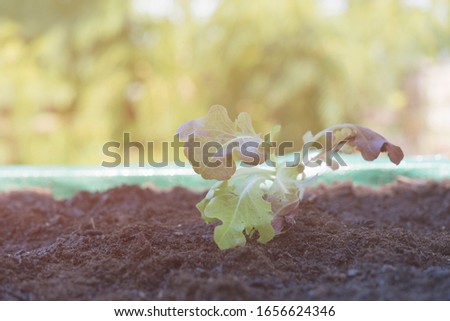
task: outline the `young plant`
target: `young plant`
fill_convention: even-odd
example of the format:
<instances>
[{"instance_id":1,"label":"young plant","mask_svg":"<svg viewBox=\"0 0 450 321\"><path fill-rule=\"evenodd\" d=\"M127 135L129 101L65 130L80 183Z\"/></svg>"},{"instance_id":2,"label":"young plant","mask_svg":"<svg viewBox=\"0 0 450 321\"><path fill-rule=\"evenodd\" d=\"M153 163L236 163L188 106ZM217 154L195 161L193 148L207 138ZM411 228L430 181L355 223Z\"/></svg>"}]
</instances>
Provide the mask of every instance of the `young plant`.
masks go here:
<instances>
[{"instance_id":1,"label":"young plant","mask_svg":"<svg viewBox=\"0 0 450 321\"><path fill-rule=\"evenodd\" d=\"M367 128L351 124L335 125L314 135L308 131L303 137L304 144L299 162L279 161L273 150L253 128L250 116L246 113L241 113L234 122L229 119L227 111L223 106L212 106L205 117L189 121L179 127L178 132L180 140L186 140L184 152L196 172L204 178L217 180L205 197L197 206L206 222L222 222L214 229L214 239L220 250L244 245L248 237L258 234L258 242L266 243L295 223L294 219L305 189L314 178L306 178L304 171L305 167L316 167L325 161L327 166L336 169L339 164L330 161L337 151L348 153L359 151L364 159L370 161L376 159L381 152L386 152L393 163L398 164L404 158L401 148L392 144L379 134ZM318 150L314 157L308 159L308 151L312 146ZM317 142L324 137L328 139L324 147ZM279 127L271 131L271 137L278 131ZM243 165L238 168L237 163Z\"/></svg>"}]
</instances>

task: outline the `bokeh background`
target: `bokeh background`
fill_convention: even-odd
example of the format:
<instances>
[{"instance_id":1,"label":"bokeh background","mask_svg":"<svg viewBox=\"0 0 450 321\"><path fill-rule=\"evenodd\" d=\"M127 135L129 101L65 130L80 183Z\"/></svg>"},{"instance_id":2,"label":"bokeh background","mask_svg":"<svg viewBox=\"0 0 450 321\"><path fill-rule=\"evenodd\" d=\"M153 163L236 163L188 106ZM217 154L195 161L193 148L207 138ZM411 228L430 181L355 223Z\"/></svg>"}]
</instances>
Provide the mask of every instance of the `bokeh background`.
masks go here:
<instances>
[{"instance_id":1,"label":"bokeh background","mask_svg":"<svg viewBox=\"0 0 450 321\"><path fill-rule=\"evenodd\" d=\"M104 159L101 146L111 140L122 141L122 132L130 132L132 140L148 142L170 141L180 123L204 115L211 104L225 105L233 118L242 110L250 113L258 130L266 133L273 125L282 124L281 139L299 141L306 130L316 131L338 122L355 122L378 130L403 147L407 154L450 154L450 2L446 0L323 0L319 1L157 0L0 0L0 164L100 164Z\"/></svg>"}]
</instances>

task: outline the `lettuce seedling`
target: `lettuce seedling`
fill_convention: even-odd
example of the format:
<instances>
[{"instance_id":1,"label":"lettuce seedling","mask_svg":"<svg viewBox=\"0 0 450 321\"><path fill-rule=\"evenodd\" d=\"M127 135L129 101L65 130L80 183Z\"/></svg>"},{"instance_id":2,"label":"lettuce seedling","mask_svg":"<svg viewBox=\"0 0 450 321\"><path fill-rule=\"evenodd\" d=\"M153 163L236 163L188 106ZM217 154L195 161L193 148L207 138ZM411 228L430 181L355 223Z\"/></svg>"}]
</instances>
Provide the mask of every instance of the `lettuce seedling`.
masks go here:
<instances>
[{"instance_id":1,"label":"lettuce seedling","mask_svg":"<svg viewBox=\"0 0 450 321\"><path fill-rule=\"evenodd\" d=\"M342 124L333 126L314 135L308 131L303 137L304 147L316 143L315 147L320 146L315 156L308 160L302 152L301 162L295 163L278 160L273 148L267 153L264 144L263 137L255 132L250 117L247 113L241 113L234 122L229 119L227 111L223 106L212 106L205 117L189 121L180 126L177 132L181 140L188 140L197 144L185 144L185 154L195 171L205 179L217 180L205 197L197 206L206 222L222 222L214 229L214 239L220 250L244 245L248 237L258 234L258 242L266 243L295 223L294 219L305 189L318 174L308 179L304 172L306 167L326 162L327 166L337 169L337 162L330 163L327 154L337 150L346 153L360 152L364 159L370 161L376 159L381 152L386 152L391 162L398 165L403 158L403 153L400 147L392 144L379 134L365 127L351 124ZM318 145L317 141L327 136L332 138L332 144ZM266 160L276 166L267 166L263 164ZM271 133L272 137L278 130L278 126ZM212 146L215 152L209 151ZM238 166L239 163L246 166Z\"/></svg>"}]
</instances>

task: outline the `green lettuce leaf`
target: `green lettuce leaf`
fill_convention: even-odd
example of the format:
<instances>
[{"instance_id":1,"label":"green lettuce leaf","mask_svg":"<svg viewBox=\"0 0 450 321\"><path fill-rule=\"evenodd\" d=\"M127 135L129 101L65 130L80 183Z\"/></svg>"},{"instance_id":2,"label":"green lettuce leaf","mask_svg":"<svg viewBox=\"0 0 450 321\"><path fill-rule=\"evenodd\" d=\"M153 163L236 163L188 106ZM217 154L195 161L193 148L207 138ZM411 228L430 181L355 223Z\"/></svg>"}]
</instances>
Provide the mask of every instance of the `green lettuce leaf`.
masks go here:
<instances>
[{"instance_id":1,"label":"green lettuce leaf","mask_svg":"<svg viewBox=\"0 0 450 321\"><path fill-rule=\"evenodd\" d=\"M298 209L300 201L300 193L302 190L298 184L299 180L297 178L303 170L303 168L298 166L292 167L287 167L285 163L277 164L276 173L273 182L268 191L265 199L270 202L274 219L273 219L272 224L277 234L278 234L295 223L294 218Z\"/></svg>"},{"instance_id":2,"label":"green lettuce leaf","mask_svg":"<svg viewBox=\"0 0 450 321\"><path fill-rule=\"evenodd\" d=\"M226 180L230 178L236 170L236 161L250 162L254 165L261 164L264 160L264 153L261 147L262 140L261 136L254 131L250 116L246 113L240 113L234 123L231 121L225 108L219 104L211 107L207 115L204 117L186 122L179 127L177 132L181 140L188 140L191 135L193 141L200 144L190 152L186 146L185 150L185 154L196 172L206 179ZM209 149L210 156L205 155L205 144L211 144L212 141L218 148L213 147ZM243 147L246 143L246 151L245 153Z\"/></svg>"},{"instance_id":3,"label":"green lettuce leaf","mask_svg":"<svg viewBox=\"0 0 450 321\"><path fill-rule=\"evenodd\" d=\"M275 231L271 224L272 220L272 214L271 203L264 199L264 192L260 185L264 182L266 176L258 175L254 175L241 180L237 185L227 181L218 183L211 189L206 198L196 206L202 213L203 218L208 222L221 221L222 223L214 228L214 240L220 249L227 249L238 246L243 246L246 242L246 237L244 232L250 236L257 230L259 234L258 242L262 243L266 243L272 239L275 235Z\"/></svg>"}]
</instances>

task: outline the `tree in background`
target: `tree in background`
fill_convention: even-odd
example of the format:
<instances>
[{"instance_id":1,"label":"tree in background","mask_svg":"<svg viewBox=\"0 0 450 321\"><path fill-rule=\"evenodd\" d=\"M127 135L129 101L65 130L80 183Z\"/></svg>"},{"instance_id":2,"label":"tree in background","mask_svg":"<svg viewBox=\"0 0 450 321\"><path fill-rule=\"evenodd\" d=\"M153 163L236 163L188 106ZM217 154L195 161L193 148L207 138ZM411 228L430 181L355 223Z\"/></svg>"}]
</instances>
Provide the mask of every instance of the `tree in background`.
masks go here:
<instances>
[{"instance_id":1,"label":"tree in background","mask_svg":"<svg viewBox=\"0 0 450 321\"><path fill-rule=\"evenodd\" d=\"M374 111L390 109L399 118L408 104L403 88L404 79L420 67L424 59L435 60L449 49L449 3L445 1L424 1L422 6L414 6L405 1L342 1L343 8L339 14L328 15L323 1L258 1L258 6L253 2L219 1L216 10L208 17L198 18L193 13L193 2L184 0L172 1L178 13L176 20L170 16L157 17L134 12L130 2L109 0L85 1L42 0L38 5L32 0L16 1L9 0L0 2L0 163L63 164L100 164L103 158L102 145L109 140L120 140L124 131L131 132L133 140L154 141L170 140L179 123L203 115L211 104L226 105L232 112L247 111L256 116L255 127L267 130L275 123L286 124L281 138L295 140L306 129L316 129L338 122L361 122Z\"/></svg>"},{"instance_id":2,"label":"tree in background","mask_svg":"<svg viewBox=\"0 0 450 321\"><path fill-rule=\"evenodd\" d=\"M210 98L210 102L217 101L237 110L250 110L252 115L259 115L260 122L278 123L287 124L282 139L295 139L308 128L318 129L340 122L364 122L363 116L376 110L390 108L399 111L407 105L407 98L402 90L405 77L420 68L425 58L434 59L449 49L449 3L444 1L429 2L425 8L408 5L406 1L378 1L340 1L347 5L340 14L327 16L325 10L311 1L260 1L257 6L250 2L238 4L232 1L224 1L201 36L202 43L209 48L205 81L202 86Z\"/></svg>"}]
</instances>

